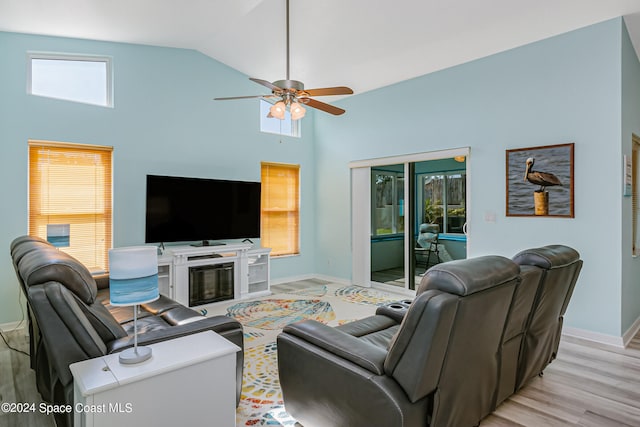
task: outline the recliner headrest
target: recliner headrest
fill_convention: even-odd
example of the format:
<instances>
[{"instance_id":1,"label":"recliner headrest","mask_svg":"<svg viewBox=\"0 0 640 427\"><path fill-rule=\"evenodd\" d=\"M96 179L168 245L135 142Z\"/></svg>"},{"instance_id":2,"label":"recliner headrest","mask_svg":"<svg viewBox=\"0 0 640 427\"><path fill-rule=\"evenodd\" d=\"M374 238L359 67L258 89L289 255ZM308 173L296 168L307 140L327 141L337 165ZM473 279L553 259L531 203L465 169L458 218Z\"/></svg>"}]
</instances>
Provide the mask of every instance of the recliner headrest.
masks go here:
<instances>
[{"instance_id":1,"label":"recliner headrest","mask_svg":"<svg viewBox=\"0 0 640 427\"><path fill-rule=\"evenodd\" d=\"M95 300L97 293L97 286L93 277L83 264L71 256L52 247L49 249L43 249L30 252L24 255L20 261L18 267L21 276L27 288L34 285L41 284L51 281L59 282L65 287L72 292L82 301L87 304L92 304Z\"/></svg>"},{"instance_id":2,"label":"recliner headrest","mask_svg":"<svg viewBox=\"0 0 640 427\"><path fill-rule=\"evenodd\" d=\"M452 261L436 265L427 271L420 284L417 295L429 289L435 289L461 296L469 295L489 288L495 285L517 278L519 274L519 268L517 264L505 257L492 255Z\"/></svg>"},{"instance_id":3,"label":"recliner headrest","mask_svg":"<svg viewBox=\"0 0 640 427\"><path fill-rule=\"evenodd\" d=\"M17 238L12 242L10 247L11 253L12 258L15 265L18 265L23 256L32 251L42 249L47 250L52 249L56 249L50 243L45 240L41 239L37 237L27 236L22 236Z\"/></svg>"},{"instance_id":4,"label":"recliner headrest","mask_svg":"<svg viewBox=\"0 0 640 427\"><path fill-rule=\"evenodd\" d=\"M544 247L527 249L520 252L513 257L513 261L519 265L531 265L546 269L561 267L571 264L579 260L580 256L577 251L567 246L561 245L549 245Z\"/></svg>"},{"instance_id":5,"label":"recliner headrest","mask_svg":"<svg viewBox=\"0 0 640 427\"><path fill-rule=\"evenodd\" d=\"M23 235L16 238L12 241L10 245L10 249L11 253L19 246L25 244L29 244L34 243L41 244L43 243L47 245L51 246L51 244L45 240L39 237L27 235Z\"/></svg>"}]
</instances>

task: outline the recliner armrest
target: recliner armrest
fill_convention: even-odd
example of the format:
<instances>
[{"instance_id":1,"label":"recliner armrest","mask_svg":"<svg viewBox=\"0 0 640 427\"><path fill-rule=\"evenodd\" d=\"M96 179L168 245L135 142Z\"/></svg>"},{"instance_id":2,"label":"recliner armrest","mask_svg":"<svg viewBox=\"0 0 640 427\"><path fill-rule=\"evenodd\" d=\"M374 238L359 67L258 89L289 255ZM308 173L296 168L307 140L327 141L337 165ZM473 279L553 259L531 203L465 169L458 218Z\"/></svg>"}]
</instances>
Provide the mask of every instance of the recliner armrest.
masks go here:
<instances>
[{"instance_id":1,"label":"recliner armrest","mask_svg":"<svg viewBox=\"0 0 640 427\"><path fill-rule=\"evenodd\" d=\"M383 315L388 317L392 319L398 323L401 323L405 316L410 306L410 300L403 301L395 302L380 306L376 310L376 315Z\"/></svg>"},{"instance_id":2,"label":"recliner armrest","mask_svg":"<svg viewBox=\"0 0 640 427\"><path fill-rule=\"evenodd\" d=\"M109 279L109 275L110 274L107 272L96 274L91 274L94 279L98 290L104 289L108 289L110 283Z\"/></svg>"},{"instance_id":3,"label":"recliner armrest","mask_svg":"<svg viewBox=\"0 0 640 427\"><path fill-rule=\"evenodd\" d=\"M288 325L284 328L283 333L293 335L351 362L369 371L378 375L384 374L384 364L387 354L385 350L332 327L313 320L305 320Z\"/></svg>"},{"instance_id":4,"label":"recliner armrest","mask_svg":"<svg viewBox=\"0 0 640 427\"><path fill-rule=\"evenodd\" d=\"M185 324L168 327L164 329L156 330L142 334L138 334L138 345L147 345L172 339L204 331L211 330L224 336L224 332L238 330L242 333L242 327L240 323L235 320L225 316L216 316L209 318L204 318L201 320ZM107 354L115 353L134 346L134 336L128 336L112 341L107 344Z\"/></svg>"}]
</instances>

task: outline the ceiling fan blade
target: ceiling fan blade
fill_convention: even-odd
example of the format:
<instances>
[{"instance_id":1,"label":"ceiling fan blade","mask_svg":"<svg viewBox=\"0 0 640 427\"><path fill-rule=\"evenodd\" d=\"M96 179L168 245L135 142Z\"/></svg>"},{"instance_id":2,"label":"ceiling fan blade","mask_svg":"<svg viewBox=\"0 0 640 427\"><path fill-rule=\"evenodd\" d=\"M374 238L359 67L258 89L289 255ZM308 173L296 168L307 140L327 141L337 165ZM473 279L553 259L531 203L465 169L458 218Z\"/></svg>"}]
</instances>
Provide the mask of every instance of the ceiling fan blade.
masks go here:
<instances>
[{"instance_id":1,"label":"ceiling fan blade","mask_svg":"<svg viewBox=\"0 0 640 427\"><path fill-rule=\"evenodd\" d=\"M320 88L312 89L305 89L304 92L310 96L320 96L341 95L346 95L353 94L353 90L347 87L343 86L337 87Z\"/></svg>"},{"instance_id":2,"label":"ceiling fan blade","mask_svg":"<svg viewBox=\"0 0 640 427\"><path fill-rule=\"evenodd\" d=\"M222 97L214 98L214 100L231 100L242 99L261 98L270 98L275 96L270 94L269 94L267 95L261 95L247 96L227 97Z\"/></svg>"},{"instance_id":3,"label":"ceiling fan blade","mask_svg":"<svg viewBox=\"0 0 640 427\"><path fill-rule=\"evenodd\" d=\"M272 83L265 80L254 78L249 78L250 80L254 82L262 85L268 88L277 93L281 93L282 89L277 86L273 85Z\"/></svg>"},{"instance_id":4,"label":"ceiling fan blade","mask_svg":"<svg viewBox=\"0 0 640 427\"><path fill-rule=\"evenodd\" d=\"M326 103L318 101L314 99L310 98L300 98L299 101L313 108L335 115L339 115L343 114L347 111L345 110Z\"/></svg>"}]
</instances>

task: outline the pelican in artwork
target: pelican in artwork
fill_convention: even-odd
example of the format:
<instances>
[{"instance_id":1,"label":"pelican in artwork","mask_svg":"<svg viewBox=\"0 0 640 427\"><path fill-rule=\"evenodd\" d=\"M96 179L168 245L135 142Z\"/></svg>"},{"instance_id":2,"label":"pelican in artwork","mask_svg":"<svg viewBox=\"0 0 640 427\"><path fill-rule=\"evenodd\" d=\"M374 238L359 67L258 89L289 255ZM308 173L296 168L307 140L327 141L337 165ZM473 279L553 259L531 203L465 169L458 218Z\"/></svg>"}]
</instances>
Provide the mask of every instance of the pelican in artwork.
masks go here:
<instances>
[{"instance_id":1,"label":"pelican in artwork","mask_svg":"<svg viewBox=\"0 0 640 427\"><path fill-rule=\"evenodd\" d=\"M544 192L545 188L551 186L562 186L562 184L558 178L554 174L545 172L533 171L532 168L534 164L534 158L529 157L526 161L526 168L524 178L524 180L536 185L541 185L537 192Z\"/></svg>"}]
</instances>

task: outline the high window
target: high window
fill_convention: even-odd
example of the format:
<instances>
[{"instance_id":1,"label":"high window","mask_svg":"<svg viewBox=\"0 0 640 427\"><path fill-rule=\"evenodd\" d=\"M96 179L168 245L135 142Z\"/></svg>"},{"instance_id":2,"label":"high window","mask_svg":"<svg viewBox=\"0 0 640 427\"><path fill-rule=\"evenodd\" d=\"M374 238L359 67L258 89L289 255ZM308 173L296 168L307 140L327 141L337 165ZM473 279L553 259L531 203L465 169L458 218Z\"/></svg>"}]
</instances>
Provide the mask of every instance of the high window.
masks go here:
<instances>
[{"instance_id":1,"label":"high window","mask_svg":"<svg viewBox=\"0 0 640 427\"><path fill-rule=\"evenodd\" d=\"M266 100L260 99L260 129L262 132L297 137L301 137L301 120L291 120L291 115L288 109L285 113L285 119L283 120L271 117L267 117L272 104Z\"/></svg>"},{"instance_id":2,"label":"high window","mask_svg":"<svg viewBox=\"0 0 640 427\"><path fill-rule=\"evenodd\" d=\"M108 250L112 245L112 147L97 146L39 141L29 141L29 234L46 239L76 258L93 271L108 270Z\"/></svg>"},{"instance_id":3,"label":"high window","mask_svg":"<svg viewBox=\"0 0 640 427\"><path fill-rule=\"evenodd\" d=\"M271 256L295 255L300 253L299 234L300 212L300 186L299 179L300 165L261 162L261 182L262 186L261 193L261 242L263 247L268 247L272 249Z\"/></svg>"},{"instance_id":4,"label":"high window","mask_svg":"<svg viewBox=\"0 0 640 427\"><path fill-rule=\"evenodd\" d=\"M28 54L28 93L35 95L108 107L113 106L112 99L112 72L111 61L110 57L51 54L32 53Z\"/></svg>"}]
</instances>

